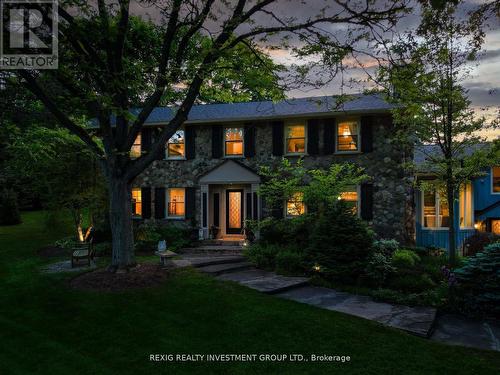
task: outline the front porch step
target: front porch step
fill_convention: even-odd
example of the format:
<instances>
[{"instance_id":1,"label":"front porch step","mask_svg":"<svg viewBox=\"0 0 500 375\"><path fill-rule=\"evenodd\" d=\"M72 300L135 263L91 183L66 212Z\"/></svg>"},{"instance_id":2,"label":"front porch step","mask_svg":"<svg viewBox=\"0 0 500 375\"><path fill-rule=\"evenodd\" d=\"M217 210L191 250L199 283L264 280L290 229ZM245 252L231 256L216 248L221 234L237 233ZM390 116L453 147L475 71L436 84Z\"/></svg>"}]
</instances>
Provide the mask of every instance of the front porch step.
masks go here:
<instances>
[{"instance_id":1,"label":"front porch step","mask_svg":"<svg viewBox=\"0 0 500 375\"><path fill-rule=\"evenodd\" d=\"M253 268L244 271L231 273L226 275L222 275L217 278L220 280L233 281L250 288L268 294L275 294L284 292L289 290L303 287L308 285L309 279L305 277L289 277L275 274L274 272L269 272Z\"/></svg>"},{"instance_id":2,"label":"front porch step","mask_svg":"<svg viewBox=\"0 0 500 375\"><path fill-rule=\"evenodd\" d=\"M211 265L222 264L240 263L246 260L246 258L240 255L233 255L217 256L219 255L202 256L195 254L191 256L189 255L185 255L181 258L188 261L192 266L197 268Z\"/></svg>"},{"instance_id":3,"label":"front porch step","mask_svg":"<svg viewBox=\"0 0 500 375\"><path fill-rule=\"evenodd\" d=\"M231 246L223 245L225 246L219 245L221 246L213 245L201 245L203 246L185 248L180 250L179 253L184 254L225 254L223 255L229 254L233 254L238 255L242 253L242 246Z\"/></svg>"},{"instance_id":4,"label":"front porch step","mask_svg":"<svg viewBox=\"0 0 500 375\"><path fill-rule=\"evenodd\" d=\"M211 275L216 276L229 273L241 271L249 269L253 267L252 263L244 261L236 263L216 264L206 266L202 267L198 267L198 270L204 273L210 274Z\"/></svg>"},{"instance_id":5,"label":"front porch step","mask_svg":"<svg viewBox=\"0 0 500 375\"><path fill-rule=\"evenodd\" d=\"M240 246L243 241L243 239L236 239L232 240L226 239L214 239L212 240L204 240L200 242L201 247L202 246Z\"/></svg>"}]
</instances>

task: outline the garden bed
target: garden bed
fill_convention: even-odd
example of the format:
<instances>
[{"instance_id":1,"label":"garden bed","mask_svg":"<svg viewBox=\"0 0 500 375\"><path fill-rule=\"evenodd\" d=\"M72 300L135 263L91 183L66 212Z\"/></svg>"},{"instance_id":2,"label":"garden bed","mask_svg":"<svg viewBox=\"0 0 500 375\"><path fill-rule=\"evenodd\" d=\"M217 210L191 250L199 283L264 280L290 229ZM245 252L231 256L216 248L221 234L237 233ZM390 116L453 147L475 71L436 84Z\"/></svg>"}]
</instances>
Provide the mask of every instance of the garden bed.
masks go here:
<instances>
[{"instance_id":1,"label":"garden bed","mask_svg":"<svg viewBox=\"0 0 500 375\"><path fill-rule=\"evenodd\" d=\"M168 272L156 264L143 263L136 266L125 273L114 273L110 272L105 269L99 269L95 271L82 274L72 279L70 282L71 287L75 289L113 292L117 292L126 290L153 287L161 285L169 276Z\"/></svg>"}]
</instances>

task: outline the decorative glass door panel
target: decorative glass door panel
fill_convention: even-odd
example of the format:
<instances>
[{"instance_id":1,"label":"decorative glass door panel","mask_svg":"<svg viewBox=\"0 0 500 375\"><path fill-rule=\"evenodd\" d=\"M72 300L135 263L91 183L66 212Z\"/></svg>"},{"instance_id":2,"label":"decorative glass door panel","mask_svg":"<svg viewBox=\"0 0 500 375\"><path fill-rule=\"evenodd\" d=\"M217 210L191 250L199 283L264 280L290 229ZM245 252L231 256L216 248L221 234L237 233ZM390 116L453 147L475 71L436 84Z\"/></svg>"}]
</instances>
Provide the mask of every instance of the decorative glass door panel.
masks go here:
<instances>
[{"instance_id":1,"label":"decorative glass door panel","mask_svg":"<svg viewBox=\"0 0 500 375\"><path fill-rule=\"evenodd\" d=\"M242 200L243 190L226 190L226 234L238 234L242 233L243 225L243 198Z\"/></svg>"}]
</instances>

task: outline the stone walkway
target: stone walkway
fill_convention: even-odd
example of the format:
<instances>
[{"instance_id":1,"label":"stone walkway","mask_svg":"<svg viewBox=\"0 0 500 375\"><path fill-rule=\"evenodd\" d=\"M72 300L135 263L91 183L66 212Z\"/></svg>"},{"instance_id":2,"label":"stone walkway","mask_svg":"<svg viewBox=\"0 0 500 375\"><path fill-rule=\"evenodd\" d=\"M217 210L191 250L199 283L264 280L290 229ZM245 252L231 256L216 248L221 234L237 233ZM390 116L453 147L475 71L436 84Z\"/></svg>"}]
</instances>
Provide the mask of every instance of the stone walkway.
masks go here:
<instances>
[{"instance_id":1,"label":"stone walkway","mask_svg":"<svg viewBox=\"0 0 500 375\"><path fill-rule=\"evenodd\" d=\"M369 297L349 294L322 287L309 286L307 277L289 277L278 275L273 272L267 272L254 268L242 255L212 256L203 256L199 254L186 254L179 260L173 262L178 266L185 266L189 264L197 268L202 272L215 276L217 279L233 281L263 293L272 294L278 297L312 305L330 310L337 311L375 321L388 326L404 330L413 334L424 337L429 337L436 314L436 308L401 306L377 302Z\"/></svg>"}]
</instances>

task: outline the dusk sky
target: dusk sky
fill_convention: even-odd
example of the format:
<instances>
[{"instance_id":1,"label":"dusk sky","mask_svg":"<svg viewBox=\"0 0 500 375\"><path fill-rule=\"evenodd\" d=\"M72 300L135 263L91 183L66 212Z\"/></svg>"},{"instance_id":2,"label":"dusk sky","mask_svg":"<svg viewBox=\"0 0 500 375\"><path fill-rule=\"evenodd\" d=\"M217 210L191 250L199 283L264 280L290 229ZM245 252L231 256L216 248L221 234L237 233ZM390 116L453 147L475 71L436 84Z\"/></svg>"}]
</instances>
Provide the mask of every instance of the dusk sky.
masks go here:
<instances>
[{"instance_id":1,"label":"dusk sky","mask_svg":"<svg viewBox=\"0 0 500 375\"><path fill-rule=\"evenodd\" d=\"M464 85L469 91L469 96L475 109L479 115L484 115L490 120L498 115L500 104L500 19L492 17L488 20L489 24L486 28L486 36L482 54ZM362 69L354 67L345 71L343 78L339 76L332 81L319 88L303 87L291 90L287 94L291 97L298 97L332 95L339 94L342 88L344 93L357 93L374 86L367 78L366 72ZM279 0L276 4L268 8L282 19L293 17L297 20L304 20L318 14L325 5L331 6L333 2L325 0ZM399 33L407 32L415 29L420 20L418 14L419 10L416 2L409 1L408 4L413 7L412 13L406 16L399 22L395 31ZM285 65L300 63L292 54L290 49L267 50L267 52L275 61ZM146 7L142 5L134 4L135 13L146 14L157 21L161 17L155 7ZM460 14L466 15L468 11L475 9L486 1L476 0L467 0L460 6ZM275 24L274 20L267 14L260 13L255 18L258 24L266 26ZM345 25L330 25L328 31L335 33L335 37L343 38L346 30ZM341 86L342 78L345 83L352 79L367 81L361 84L347 85ZM486 133L490 139L500 136L500 130L491 130ZM364 63L372 67L366 70L370 73L374 73L377 65L365 59ZM353 7L358 3L364 4L364 1L350 1L349 5ZM218 8L224 15L227 11L218 3ZM385 1L379 1L381 6L389 3ZM218 29L212 23L209 28ZM242 31L241 27L237 31Z\"/></svg>"}]
</instances>

